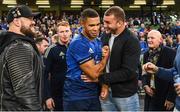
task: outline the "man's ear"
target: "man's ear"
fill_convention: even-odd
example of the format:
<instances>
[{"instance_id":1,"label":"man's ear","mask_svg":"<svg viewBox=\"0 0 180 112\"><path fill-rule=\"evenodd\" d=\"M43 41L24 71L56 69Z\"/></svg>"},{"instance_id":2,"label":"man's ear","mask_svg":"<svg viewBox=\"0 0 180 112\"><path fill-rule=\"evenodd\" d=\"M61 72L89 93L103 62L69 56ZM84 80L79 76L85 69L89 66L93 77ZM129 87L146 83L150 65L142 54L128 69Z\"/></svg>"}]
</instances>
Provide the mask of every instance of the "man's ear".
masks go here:
<instances>
[{"instance_id":1,"label":"man's ear","mask_svg":"<svg viewBox=\"0 0 180 112\"><path fill-rule=\"evenodd\" d=\"M84 21L81 21L80 24L83 29L84 29L85 23Z\"/></svg>"},{"instance_id":2,"label":"man's ear","mask_svg":"<svg viewBox=\"0 0 180 112\"><path fill-rule=\"evenodd\" d=\"M21 25L21 23L19 19L17 18L13 18L15 19L11 22L13 22L15 26L20 27Z\"/></svg>"},{"instance_id":3,"label":"man's ear","mask_svg":"<svg viewBox=\"0 0 180 112\"><path fill-rule=\"evenodd\" d=\"M161 36L160 38L160 42L162 45L163 41L163 38Z\"/></svg>"},{"instance_id":4,"label":"man's ear","mask_svg":"<svg viewBox=\"0 0 180 112\"><path fill-rule=\"evenodd\" d=\"M37 48L40 49L40 44L36 44Z\"/></svg>"},{"instance_id":5,"label":"man's ear","mask_svg":"<svg viewBox=\"0 0 180 112\"><path fill-rule=\"evenodd\" d=\"M119 28L120 27L124 24L123 21L119 20L118 23Z\"/></svg>"}]
</instances>

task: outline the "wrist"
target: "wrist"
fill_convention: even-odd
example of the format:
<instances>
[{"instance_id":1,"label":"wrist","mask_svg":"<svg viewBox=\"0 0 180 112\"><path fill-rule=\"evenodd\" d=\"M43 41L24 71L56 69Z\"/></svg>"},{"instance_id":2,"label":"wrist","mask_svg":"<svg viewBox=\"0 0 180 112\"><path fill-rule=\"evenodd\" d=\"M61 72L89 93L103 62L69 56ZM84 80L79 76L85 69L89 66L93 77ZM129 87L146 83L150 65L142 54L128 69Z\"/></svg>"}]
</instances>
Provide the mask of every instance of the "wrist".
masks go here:
<instances>
[{"instance_id":1,"label":"wrist","mask_svg":"<svg viewBox=\"0 0 180 112\"><path fill-rule=\"evenodd\" d=\"M155 68L155 72L156 74L159 70L159 67L156 66Z\"/></svg>"}]
</instances>

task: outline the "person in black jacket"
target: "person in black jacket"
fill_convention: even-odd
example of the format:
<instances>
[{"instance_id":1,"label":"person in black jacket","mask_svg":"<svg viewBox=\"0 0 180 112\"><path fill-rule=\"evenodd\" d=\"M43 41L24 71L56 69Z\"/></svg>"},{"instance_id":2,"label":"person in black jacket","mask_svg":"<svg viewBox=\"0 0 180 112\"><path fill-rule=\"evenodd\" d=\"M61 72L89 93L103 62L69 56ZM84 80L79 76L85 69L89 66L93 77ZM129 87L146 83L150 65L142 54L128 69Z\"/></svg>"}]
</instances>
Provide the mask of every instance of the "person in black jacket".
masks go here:
<instances>
[{"instance_id":1,"label":"person in black jacket","mask_svg":"<svg viewBox=\"0 0 180 112\"><path fill-rule=\"evenodd\" d=\"M58 23L57 28L58 38L58 42L50 46L46 51L44 57L45 57L44 61L45 67L45 89L46 87L45 94L45 98L47 109L52 110L58 111L63 110L63 90L65 77L67 69L66 58L66 53L69 42L72 34L69 23L66 21L62 21Z\"/></svg>"},{"instance_id":2,"label":"person in black jacket","mask_svg":"<svg viewBox=\"0 0 180 112\"><path fill-rule=\"evenodd\" d=\"M38 14L36 14L31 12L30 8L24 5L19 5L9 10L9 11L7 15L7 21L9 24L9 31L2 33L0 39L0 71L1 69L0 76L1 80L0 81L0 110L3 111L22 111L26 110L30 111L35 110L42 110L42 74L43 69L42 68L42 61L40 55L33 39L35 32L34 26L35 22L33 21L33 17Z\"/></svg>"},{"instance_id":3,"label":"person in black jacket","mask_svg":"<svg viewBox=\"0 0 180 112\"><path fill-rule=\"evenodd\" d=\"M143 87L145 91L146 95L145 96L145 103L144 110L147 111L165 111L173 110L176 94L174 90L173 84L157 77L158 76L154 74L150 75L148 75L147 74L142 76L143 82ZM151 30L148 34L147 39L148 45L150 49L144 54L143 63L151 62L155 64L157 66L167 68L171 68L173 65L174 59L176 54L175 50L171 49L170 47L162 46L162 40L163 42L162 36L160 32L155 30Z\"/></svg>"},{"instance_id":4,"label":"person in black jacket","mask_svg":"<svg viewBox=\"0 0 180 112\"><path fill-rule=\"evenodd\" d=\"M108 89L105 88L101 93L101 97L104 97L104 100L102 100L102 110L109 111L115 110L118 111L138 111L139 109L139 100L137 92L138 86L138 73L137 73L140 55L140 45L138 40L136 36L130 31L125 27L125 14L123 9L118 6L113 6L107 10L104 15L104 26L108 34L104 34L102 38L102 43L103 41L104 45L109 45L110 51L110 55L107 66L106 67L106 73L101 74L98 79L100 84L105 84L109 85L110 93L110 95L106 100L106 98ZM110 102L112 104L108 106L107 106ZM108 98L109 98L113 101L108 101L110 100ZM112 93L112 98L111 95L111 91Z\"/></svg>"}]
</instances>

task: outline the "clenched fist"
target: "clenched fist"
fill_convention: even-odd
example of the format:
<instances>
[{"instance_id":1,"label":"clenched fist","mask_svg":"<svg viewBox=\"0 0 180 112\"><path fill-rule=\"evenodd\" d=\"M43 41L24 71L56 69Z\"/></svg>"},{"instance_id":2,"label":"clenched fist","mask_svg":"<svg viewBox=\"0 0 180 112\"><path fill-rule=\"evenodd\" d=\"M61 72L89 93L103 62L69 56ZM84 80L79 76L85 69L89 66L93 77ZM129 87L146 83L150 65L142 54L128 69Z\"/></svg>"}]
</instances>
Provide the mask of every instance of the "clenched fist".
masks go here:
<instances>
[{"instance_id":1,"label":"clenched fist","mask_svg":"<svg viewBox=\"0 0 180 112\"><path fill-rule=\"evenodd\" d=\"M158 71L158 67L152 63L151 62L147 62L149 63L144 64L142 68L142 70L148 73L156 73Z\"/></svg>"},{"instance_id":2,"label":"clenched fist","mask_svg":"<svg viewBox=\"0 0 180 112\"><path fill-rule=\"evenodd\" d=\"M102 56L105 57L109 57L109 51L110 53L109 46L104 46L102 49Z\"/></svg>"}]
</instances>

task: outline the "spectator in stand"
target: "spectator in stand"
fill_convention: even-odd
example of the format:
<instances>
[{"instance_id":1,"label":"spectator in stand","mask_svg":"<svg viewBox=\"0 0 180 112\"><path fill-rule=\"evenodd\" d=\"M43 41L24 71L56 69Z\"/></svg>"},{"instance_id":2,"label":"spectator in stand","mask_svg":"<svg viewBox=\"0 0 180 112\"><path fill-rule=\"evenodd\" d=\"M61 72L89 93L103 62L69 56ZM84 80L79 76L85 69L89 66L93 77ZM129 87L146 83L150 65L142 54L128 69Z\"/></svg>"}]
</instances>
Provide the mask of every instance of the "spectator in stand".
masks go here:
<instances>
[{"instance_id":1,"label":"spectator in stand","mask_svg":"<svg viewBox=\"0 0 180 112\"><path fill-rule=\"evenodd\" d=\"M145 28L144 22L143 24L142 22L138 31L139 32L144 32Z\"/></svg>"},{"instance_id":2,"label":"spectator in stand","mask_svg":"<svg viewBox=\"0 0 180 112\"><path fill-rule=\"evenodd\" d=\"M133 22L134 27L135 26L137 26L141 23L140 22L139 18L136 17Z\"/></svg>"},{"instance_id":3,"label":"spectator in stand","mask_svg":"<svg viewBox=\"0 0 180 112\"><path fill-rule=\"evenodd\" d=\"M144 32L139 32L139 38L141 49L141 54L143 54L148 50L148 46Z\"/></svg>"},{"instance_id":4,"label":"spectator in stand","mask_svg":"<svg viewBox=\"0 0 180 112\"><path fill-rule=\"evenodd\" d=\"M151 26L150 25L146 25L144 33L145 33L146 36L151 30Z\"/></svg>"},{"instance_id":5,"label":"spectator in stand","mask_svg":"<svg viewBox=\"0 0 180 112\"><path fill-rule=\"evenodd\" d=\"M167 34L166 35L166 39L165 37L166 41L166 46L170 47L171 48L176 49L176 43L174 43L173 38L171 35Z\"/></svg>"},{"instance_id":6,"label":"spectator in stand","mask_svg":"<svg viewBox=\"0 0 180 112\"><path fill-rule=\"evenodd\" d=\"M160 24L160 28L159 26L158 31L162 34L166 34L166 28L164 24L164 23L161 22Z\"/></svg>"},{"instance_id":7,"label":"spectator in stand","mask_svg":"<svg viewBox=\"0 0 180 112\"><path fill-rule=\"evenodd\" d=\"M134 25L132 23L129 28L130 31L134 33L134 35L138 36L136 35L138 35L138 31Z\"/></svg>"},{"instance_id":8,"label":"spectator in stand","mask_svg":"<svg viewBox=\"0 0 180 112\"><path fill-rule=\"evenodd\" d=\"M48 33L48 37L46 37L48 40L51 45L52 40L51 42L51 39L54 34L52 30L51 29Z\"/></svg>"},{"instance_id":9,"label":"spectator in stand","mask_svg":"<svg viewBox=\"0 0 180 112\"><path fill-rule=\"evenodd\" d=\"M5 16L4 18L1 22L1 26L2 30L5 30L3 31L8 30L8 24Z\"/></svg>"},{"instance_id":10,"label":"spectator in stand","mask_svg":"<svg viewBox=\"0 0 180 112\"><path fill-rule=\"evenodd\" d=\"M172 34L172 30L169 23L165 26L165 34L173 35Z\"/></svg>"},{"instance_id":11,"label":"spectator in stand","mask_svg":"<svg viewBox=\"0 0 180 112\"><path fill-rule=\"evenodd\" d=\"M176 35L180 34L180 20L177 20L176 23L174 34Z\"/></svg>"}]
</instances>

